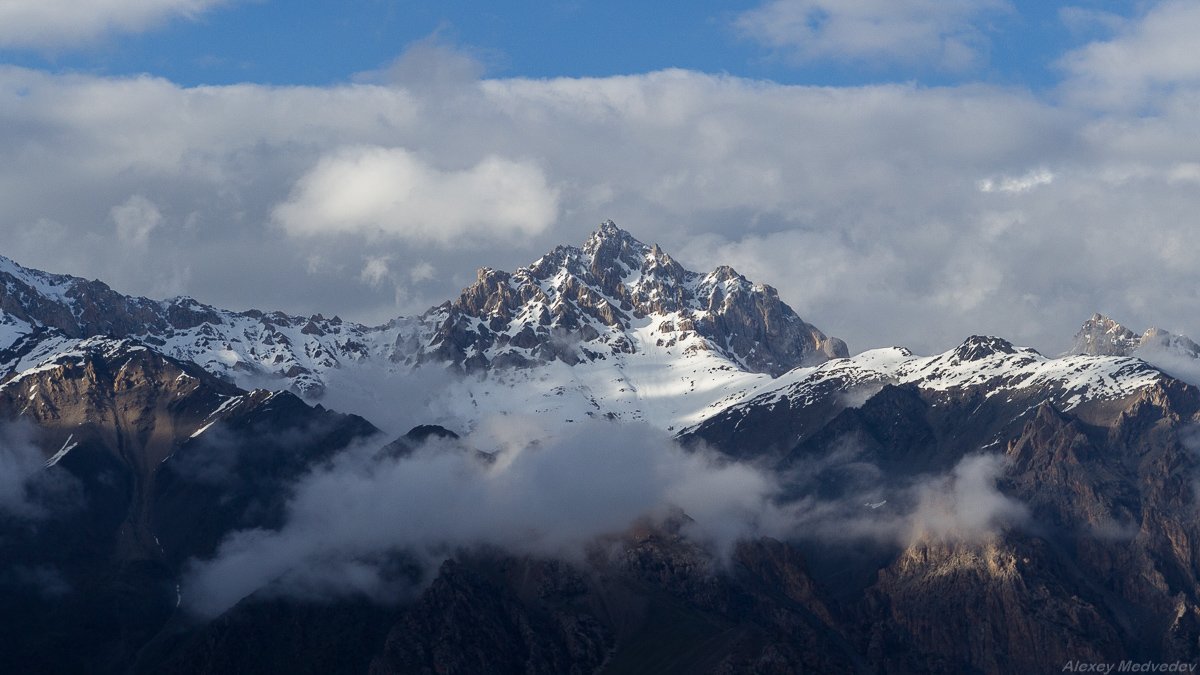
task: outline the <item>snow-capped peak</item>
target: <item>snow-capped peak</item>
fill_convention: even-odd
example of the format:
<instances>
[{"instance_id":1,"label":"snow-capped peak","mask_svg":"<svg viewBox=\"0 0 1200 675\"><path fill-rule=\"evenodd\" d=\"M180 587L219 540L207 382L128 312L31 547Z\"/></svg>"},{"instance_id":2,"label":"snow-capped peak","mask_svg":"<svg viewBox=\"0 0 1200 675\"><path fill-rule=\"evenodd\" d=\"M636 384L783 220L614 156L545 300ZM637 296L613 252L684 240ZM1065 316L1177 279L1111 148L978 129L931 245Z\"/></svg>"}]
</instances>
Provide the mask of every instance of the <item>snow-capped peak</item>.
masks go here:
<instances>
[{"instance_id":1,"label":"snow-capped peak","mask_svg":"<svg viewBox=\"0 0 1200 675\"><path fill-rule=\"evenodd\" d=\"M580 247L561 245L514 273L483 267L474 282L456 298L415 317L398 319L376 328L315 315L306 317L254 310L234 312L207 305L187 295L161 301L119 294L100 282L27 270L7 259L0 259L0 365L8 373L28 367L75 340L95 336L135 339L173 358L194 362L212 372L247 387L289 388L311 396L320 395L329 372L350 363L376 363L386 370L400 371L420 364L449 365L468 372L495 371L560 363L570 366L654 351L654 358L693 359L701 355L713 356L713 367L777 376L793 368L847 355L845 344L801 320L770 286L753 283L727 266L703 275L686 269L657 244L645 244L611 221L602 222Z\"/></svg>"},{"instance_id":2,"label":"snow-capped peak","mask_svg":"<svg viewBox=\"0 0 1200 675\"><path fill-rule=\"evenodd\" d=\"M571 364L640 349L633 332L637 323L647 318L673 333L674 342L694 340L696 350L716 351L744 370L779 375L796 366L848 355L844 342L828 337L799 318L769 286L753 284L727 266L705 276L686 269L656 244L646 245L606 220L581 247L561 246L510 274L486 268L480 270L476 283L464 290L458 299L439 308L430 317L440 322L430 344L434 356L473 371L497 365L529 365L558 360Z\"/></svg>"}]
</instances>

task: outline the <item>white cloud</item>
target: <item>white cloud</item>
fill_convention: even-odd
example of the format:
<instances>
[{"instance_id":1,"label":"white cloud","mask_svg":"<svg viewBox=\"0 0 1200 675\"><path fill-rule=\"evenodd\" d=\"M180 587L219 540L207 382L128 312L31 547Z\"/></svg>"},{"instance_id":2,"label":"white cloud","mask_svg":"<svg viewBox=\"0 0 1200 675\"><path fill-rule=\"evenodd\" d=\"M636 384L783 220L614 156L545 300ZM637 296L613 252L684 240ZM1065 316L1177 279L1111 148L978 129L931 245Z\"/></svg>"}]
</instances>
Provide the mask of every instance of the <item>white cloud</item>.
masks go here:
<instances>
[{"instance_id":1,"label":"white cloud","mask_svg":"<svg viewBox=\"0 0 1200 675\"><path fill-rule=\"evenodd\" d=\"M299 481L289 507L287 523L279 531L245 530L227 536L213 559L194 563L184 585L185 602L201 614L218 614L252 592L273 584L275 592L321 596L359 593L382 599L405 589L387 576L382 561L399 550L436 569L436 564L460 549L485 544L518 554L551 555L582 559L583 547L602 535L621 534L641 518L661 519L680 508L693 518L686 531L723 556L737 539L759 533L780 535L790 519L770 501L779 488L770 476L746 465L722 462L710 454L685 452L666 436L645 426L589 421L558 437L537 438L536 420L494 419L467 440L477 447L497 448L500 454L494 463L481 462L471 451L437 442L407 458L384 458L371 451L352 452Z\"/></svg>"},{"instance_id":2,"label":"white cloud","mask_svg":"<svg viewBox=\"0 0 1200 675\"><path fill-rule=\"evenodd\" d=\"M289 199L275 208L272 216L290 236L305 237L354 233L375 237L388 237L449 243L463 236L491 238L538 233L550 226L558 216L558 194L535 163L487 155L469 169L443 171L431 166L404 148L348 147L326 156L297 182Z\"/></svg>"},{"instance_id":3,"label":"white cloud","mask_svg":"<svg viewBox=\"0 0 1200 675\"><path fill-rule=\"evenodd\" d=\"M0 47L36 48L68 46L79 41L87 41L112 33L138 32L177 17L194 18L214 7L231 2L226 0L5 0L0 5Z\"/></svg>"},{"instance_id":4,"label":"white cloud","mask_svg":"<svg viewBox=\"0 0 1200 675\"><path fill-rule=\"evenodd\" d=\"M1059 17L1062 22L1073 34L1081 35L1101 31L1112 33L1121 29L1127 22L1126 18L1118 14L1101 10L1076 6L1068 6L1059 9Z\"/></svg>"},{"instance_id":5,"label":"white cloud","mask_svg":"<svg viewBox=\"0 0 1200 675\"><path fill-rule=\"evenodd\" d=\"M1065 88L1072 98L1084 104L1109 109L1138 109L1146 107L1157 108L1162 104L1164 96L1181 87L1194 88L1200 84L1200 55L1195 48L1195 37L1200 30L1200 5L1190 0L1168 0L1155 4L1141 17L1114 25L1117 34L1110 39L1092 42L1068 54L1059 63L1069 76Z\"/></svg>"},{"instance_id":6,"label":"white cloud","mask_svg":"<svg viewBox=\"0 0 1200 675\"><path fill-rule=\"evenodd\" d=\"M163 217L156 205L141 195L134 195L120 205L113 207L109 214L114 223L118 239L124 243L137 248L145 248L151 233L161 224Z\"/></svg>"},{"instance_id":7,"label":"white cloud","mask_svg":"<svg viewBox=\"0 0 1200 675\"><path fill-rule=\"evenodd\" d=\"M446 90L389 86L273 87L251 85L185 88L160 79L55 76L9 67L0 73L0 185L0 252L32 266L105 280L120 291L155 295L165 287L233 308L281 309L379 323L453 298L481 265L507 269L530 262L557 244L582 242L598 221L609 217L697 269L728 263L754 280L772 284L802 316L858 349L898 343L924 353L952 346L974 332L997 333L1054 354L1065 348L1080 322L1099 308L1137 324L1160 324L1200 336L1193 296L1177 290L1200 286L1200 272L1186 260L1200 198L1195 189L1200 123L1181 93L1155 117L1111 113L1099 117L1014 90L979 86L928 88L914 86L818 87L788 86L674 70L625 77L542 80L487 80ZM168 216L147 238L155 254L125 265L110 210L139 194ZM397 303L396 284L363 285L362 268L369 257L386 257L393 281L409 283ZM439 271L431 280L410 277L424 263ZM343 209L338 202L356 189L367 197ZM527 215L506 217L502 202ZM521 186L503 190L496 174ZM991 179L993 192L981 192L979 179ZM423 188L400 199L405 184Z\"/></svg>"},{"instance_id":8,"label":"white cloud","mask_svg":"<svg viewBox=\"0 0 1200 675\"><path fill-rule=\"evenodd\" d=\"M929 64L948 70L963 70L980 62L987 48L987 37L975 24L990 14L1007 10L1009 6L1004 0L771 0L738 16L734 24L742 34L772 48L781 50L800 61L847 61L879 65L877 61L915 65Z\"/></svg>"}]
</instances>

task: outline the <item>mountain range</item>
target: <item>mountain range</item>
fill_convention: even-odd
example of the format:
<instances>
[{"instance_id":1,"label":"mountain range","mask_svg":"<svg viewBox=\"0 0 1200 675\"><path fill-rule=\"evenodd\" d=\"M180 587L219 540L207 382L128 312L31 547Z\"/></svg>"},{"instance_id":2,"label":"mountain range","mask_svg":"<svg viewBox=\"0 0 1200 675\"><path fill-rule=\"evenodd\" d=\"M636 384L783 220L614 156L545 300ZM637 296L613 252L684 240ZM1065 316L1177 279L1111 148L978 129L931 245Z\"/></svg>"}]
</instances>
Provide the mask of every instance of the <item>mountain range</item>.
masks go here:
<instances>
[{"instance_id":1,"label":"mountain range","mask_svg":"<svg viewBox=\"0 0 1200 675\"><path fill-rule=\"evenodd\" d=\"M100 282L32 270L0 257L0 534L1 670L51 672L715 672L1059 672L1067 662L1195 662L1200 656L1200 530L1196 518L1200 466L1200 391L1180 377L1200 356L1193 341L1154 328L1140 335L1097 313L1084 323L1067 354L1052 358L993 336L972 336L945 353L922 357L898 346L857 352L800 318L772 287L751 282L727 266L697 274L608 221L580 247L561 246L513 273L484 268L459 296L421 314L370 327L334 318L219 309L186 297L162 301L122 295Z\"/></svg>"}]
</instances>

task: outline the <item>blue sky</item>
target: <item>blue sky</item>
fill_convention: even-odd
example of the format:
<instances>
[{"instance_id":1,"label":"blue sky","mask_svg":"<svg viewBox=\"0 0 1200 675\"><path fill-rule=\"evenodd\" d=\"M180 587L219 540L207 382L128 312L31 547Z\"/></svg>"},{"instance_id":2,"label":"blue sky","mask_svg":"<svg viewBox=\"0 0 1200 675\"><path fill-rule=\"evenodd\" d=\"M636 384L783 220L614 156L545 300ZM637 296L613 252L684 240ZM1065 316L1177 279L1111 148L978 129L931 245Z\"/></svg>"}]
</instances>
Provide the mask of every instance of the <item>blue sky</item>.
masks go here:
<instances>
[{"instance_id":1,"label":"blue sky","mask_svg":"<svg viewBox=\"0 0 1200 675\"><path fill-rule=\"evenodd\" d=\"M37 268L102 279L120 291L158 298L187 294L220 306L326 314L375 324L437 305L471 282L478 266L514 269L561 243L580 243L607 217L701 272L725 263L771 286L806 319L858 350L897 343L927 354L956 344L969 334L989 332L1056 354L1095 310L1141 329L1152 324L1200 338L1200 51L1200 4L1192 0L1037 2L1025 0L695 0L684 13L657 2L440 2L228 0L4 0L0 10L0 254Z\"/></svg>"},{"instance_id":2,"label":"blue sky","mask_svg":"<svg viewBox=\"0 0 1200 675\"><path fill-rule=\"evenodd\" d=\"M1102 11L1125 17L1134 11L1130 2L1084 2L1067 5L1027 0L989 3L970 17L980 43L978 62L969 67L947 68L935 63L886 59L794 58L788 51L763 44L737 26L739 16L763 4L755 0L691 0L682 11L682 3L578 0L518 0L502 3L467 1L316 0L300 3L260 0L215 6L192 18L160 18L156 29L141 32L115 30L81 39L0 50L0 57L8 63L42 69L110 75L154 74L184 85L254 83L326 85L351 79L357 73L383 67L413 42L434 35L477 56L491 77L598 77L680 68L795 84L847 85L886 81L915 81L930 85L977 81L1043 89L1061 78L1055 62L1062 54L1104 31L1101 23L1064 20L1064 11Z\"/></svg>"}]
</instances>

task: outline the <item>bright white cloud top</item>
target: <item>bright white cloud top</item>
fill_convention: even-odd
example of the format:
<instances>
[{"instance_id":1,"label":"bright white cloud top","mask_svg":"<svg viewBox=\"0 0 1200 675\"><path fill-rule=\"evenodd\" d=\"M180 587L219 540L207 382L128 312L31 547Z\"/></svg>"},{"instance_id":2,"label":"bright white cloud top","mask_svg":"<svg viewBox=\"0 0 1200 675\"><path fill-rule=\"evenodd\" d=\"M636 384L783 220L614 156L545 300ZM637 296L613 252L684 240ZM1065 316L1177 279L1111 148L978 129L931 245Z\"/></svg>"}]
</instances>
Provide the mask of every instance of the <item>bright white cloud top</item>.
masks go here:
<instances>
[{"instance_id":1,"label":"bright white cloud top","mask_svg":"<svg viewBox=\"0 0 1200 675\"><path fill-rule=\"evenodd\" d=\"M291 235L305 237L356 233L371 237L396 237L448 244L466 235L487 238L539 233L554 223L558 214L558 192L548 185L545 175L535 164L488 155L471 167L460 170L441 170L433 167L403 148L351 147L326 155L298 181L289 199L273 209L274 219Z\"/></svg>"}]
</instances>

